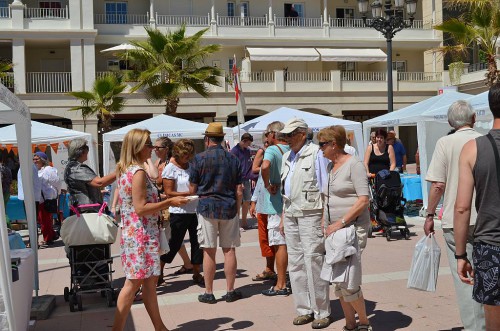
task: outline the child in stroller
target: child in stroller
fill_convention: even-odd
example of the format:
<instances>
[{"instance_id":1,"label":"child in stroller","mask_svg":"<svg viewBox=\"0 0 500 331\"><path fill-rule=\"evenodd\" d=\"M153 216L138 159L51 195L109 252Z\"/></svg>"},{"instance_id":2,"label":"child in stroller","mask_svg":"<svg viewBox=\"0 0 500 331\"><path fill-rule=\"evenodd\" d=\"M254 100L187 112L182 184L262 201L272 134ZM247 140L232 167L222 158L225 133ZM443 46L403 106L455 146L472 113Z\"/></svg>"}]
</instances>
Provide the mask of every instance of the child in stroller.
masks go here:
<instances>
[{"instance_id":1,"label":"child in stroller","mask_svg":"<svg viewBox=\"0 0 500 331\"><path fill-rule=\"evenodd\" d=\"M387 241L390 241L393 231L400 230L401 235L406 239L410 239L410 232L404 217L404 208L406 201L402 194L403 188L399 173L395 171L383 170L374 175L370 180L370 208L371 216L382 229ZM369 235L371 237L372 232L370 228Z\"/></svg>"}]
</instances>

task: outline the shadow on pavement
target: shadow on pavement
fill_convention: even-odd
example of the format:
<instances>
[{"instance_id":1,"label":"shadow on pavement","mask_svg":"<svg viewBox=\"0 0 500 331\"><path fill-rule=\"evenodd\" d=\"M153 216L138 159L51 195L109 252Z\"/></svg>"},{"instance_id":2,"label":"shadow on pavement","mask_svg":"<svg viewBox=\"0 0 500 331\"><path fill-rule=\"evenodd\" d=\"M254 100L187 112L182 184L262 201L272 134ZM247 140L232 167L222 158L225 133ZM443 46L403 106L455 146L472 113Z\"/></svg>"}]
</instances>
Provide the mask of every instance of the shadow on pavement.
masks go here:
<instances>
[{"instance_id":1,"label":"shadow on pavement","mask_svg":"<svg viewBox=\"0 0 500 331\"><path fill-rule=\"evenodd\" d=\"M183 331L200 330L209 331L213 331L218 330L223 325L234 321L234 319L225 317L220 317L222 318L208 319L209 320L202 319L191 321L180 325L174 330ZM221 330L239 330L246 329L251 327L255 324L250 321L239 321L234 323L229 327Z\"/></svg>"}]
</instances>

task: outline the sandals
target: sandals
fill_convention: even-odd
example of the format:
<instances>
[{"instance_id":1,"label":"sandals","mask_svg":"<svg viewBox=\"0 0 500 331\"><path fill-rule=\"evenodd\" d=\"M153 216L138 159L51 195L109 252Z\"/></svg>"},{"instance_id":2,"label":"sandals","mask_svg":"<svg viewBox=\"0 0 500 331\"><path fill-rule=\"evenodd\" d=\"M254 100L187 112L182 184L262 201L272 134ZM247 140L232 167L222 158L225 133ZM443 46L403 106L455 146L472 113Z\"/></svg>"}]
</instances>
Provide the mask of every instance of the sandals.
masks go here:
<instances>
[{"instance_id":1,"label":"sandals","mask_svg":"<svg viewBox=\"0 0 500 331\"><path fill-rule=\"evenodd\" d=\"M269 271L264 271L260 274L257 274L256 276L252 278L252 281L259 281L270 280L274 280L277 278L277 274L275 272Z\"/></svg>"},{"instance_id":2,"label":"sandals","mask_svg":"<svg viewBox=\"0 0 500 331\"><path fill-rule=\"evenodd\" d=\"M364 324L360 324L358 325L356 330L359 331L372 331L372 329L371 325L367 324L369 325Z\"/></svg>"},{"instance_id":3,"label":"sandals","mask_svg":"<svg viewBox=\"0 0 500 331\"><path fill-rule=\"evenodd\" d=\"M342 329L342 331L357 331L358 329L358 327L356 326L353 328L349 328L346 326L345 325Z\"/></svg>"},{"instance_id":4,"label":"sandals","mask_svg":"<svg viewBox=\"0 0 500 331\"><path fill-rule=\"evenodd\" d=\"M182 267L178 270L174 272L174 275L178 275L187 274L193 273L193 268L187 268L184 266L180 266Z\"/></svg>"}]
</instances>

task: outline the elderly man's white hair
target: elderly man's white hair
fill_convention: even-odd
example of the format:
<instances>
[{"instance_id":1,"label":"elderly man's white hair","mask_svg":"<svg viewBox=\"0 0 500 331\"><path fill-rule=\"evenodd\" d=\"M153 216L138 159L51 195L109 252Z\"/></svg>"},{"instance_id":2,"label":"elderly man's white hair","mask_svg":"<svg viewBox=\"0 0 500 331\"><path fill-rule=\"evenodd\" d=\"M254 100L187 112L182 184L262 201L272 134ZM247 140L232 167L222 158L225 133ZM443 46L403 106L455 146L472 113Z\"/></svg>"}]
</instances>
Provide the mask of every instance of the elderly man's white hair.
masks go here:
<instances>
[{"instance_id":1,"label":"elderly man's white hair","mask_svg":"<svg viewBox=\"0 0 500 331\"><path fill-rule=\"evenodd\" d=\"M472 127L474 123L475 117L475 112L469 102L462 100L455 101L449 108L447 114L448 122L454 129L458 129L464 126L468 125Z\"/></svg>"}]
</instances>

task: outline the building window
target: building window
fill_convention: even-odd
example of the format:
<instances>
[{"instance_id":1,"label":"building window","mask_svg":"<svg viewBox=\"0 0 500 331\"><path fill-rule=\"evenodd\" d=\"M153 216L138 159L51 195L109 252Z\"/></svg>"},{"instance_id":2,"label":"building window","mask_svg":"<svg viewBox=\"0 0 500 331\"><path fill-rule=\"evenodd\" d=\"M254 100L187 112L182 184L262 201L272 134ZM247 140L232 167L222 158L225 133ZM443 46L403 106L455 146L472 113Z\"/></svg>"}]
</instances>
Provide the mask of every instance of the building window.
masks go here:
<instances>
[{"instance_id":1,"label":"building window","mask_svg":"<svg viewBox=\"0 0 500 331\"><path fill-rule=\"evenodd\" d=\"M336 10L336 14L337 18L342 19L353 19L354 17L354 9L352 8L337 8Z\"/></svg>"},{"instance_id":2,"label":"building window","mask_svg":"<svg viewBox=\"0 0 500 331\"><path fill-rule=\"evenodd\" d=\"M305 16L304 9L304 4L302 3L285 3L284 6L284 13L285 17L297 18L296 17L302 18Z\"/></svg>"},{"instance_id":3,"label":"building window","mask_svg":"<svg viewBox=\"0 0 500 331\"><path fill-rule=\"evenodd\" d=\"M126 24L127 22L127 3L125 2L106 2L105 4L106 24Z\"/></svg>"},{"instance_id":4,"label":"building window","mask_svg":"<svg viewBox=\"0 0 500 331\"><path fill-rule=\"evenodd\" d=\"M234 17L235 15L235 3L233 2L228 2L227 5L227 16Z\"/></svg>"},{"instance_id":5,"label":"building window","mask_svg":"<svg viewBox=\"0 0 500 331\"><path fill-rule=\"evenodd\" d=\"M116 59L117 60L113 59L114 60L107 60L107 70L110 71L119 71L120 69L120 61Z\"/></svg>"},{"instance_id":6,"label":"building window","mask_svg":"<svg viewBox=\"0 0 500 331\"><path fill-rule=\"evenodd\" d=\"M41 1L39 2L40 8L48 9L51 8L55 9L59 9L62 7L60 1Z\"/></svg>"},{"instance_id":7,"label":"building window","mask_svg":"<svg viewBox=\"0 0 500 331\"><path fill-rule=\"evenodd\" d=\"M393 61L392 64L392 70L394 70L398 72L406 72L407 70L406 65L406 61Z\"/></svg>"},{"instance_id":8,"label":"building window","mask_svg":"<svg viewBox=\"0 0 500 331\"><path fill-rule=\"evenodd\" d=\"M338 69L342 72L354 72L355 70L355 66L356 62L339 62L338 65Z\"/></svg>"},{"instance_id":9,"label":"building window","mask_svg":"<svg viewBox=\"0 0 500 331\"><path fill-rule=\"evenodd\" d=\"M234 63L234 59L232 56L231 58L229 58L228 62L229 70L230 72L233 68Z\"/></svg>"},{"instance_id":10,"label":"building window","mask_svg":"<svg viewBox=\"0 0 500 331\"><path fill-rule=\"evenodd\" d=\"M249 3L247 2L241 2L240 5L240 13L241 17L248 17L249 15Z\"/></svg>"}]
</instances>

